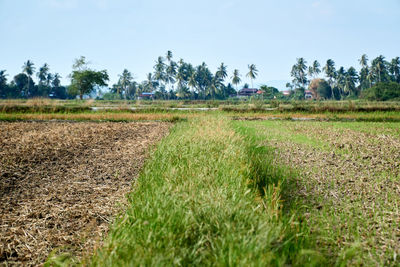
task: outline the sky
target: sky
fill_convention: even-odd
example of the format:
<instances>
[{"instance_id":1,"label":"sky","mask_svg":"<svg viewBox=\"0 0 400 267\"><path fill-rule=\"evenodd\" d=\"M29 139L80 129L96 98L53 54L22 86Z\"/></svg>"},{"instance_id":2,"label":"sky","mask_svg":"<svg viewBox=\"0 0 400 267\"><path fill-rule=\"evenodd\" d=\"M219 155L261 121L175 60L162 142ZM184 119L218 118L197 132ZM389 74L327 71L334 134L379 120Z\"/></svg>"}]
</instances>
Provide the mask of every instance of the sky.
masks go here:
<instances>
[{"instance_id":1,"label":"sky","mask_svg":"<svg viewBox=\"0 0 400 267\"><path fill-rule=\"evenodd\" d=\"M98 70L107 69L110 76L110 85L116 82L125 67L133 73L136 81L143 81L147 73L152 72L157 56L164 56L169 49L177 62L181 58L195 65L205 62L214 73L222 61L228 66L229 78L234 69L239 69L243 82L251 83L246 76L248 64L256 64L259 74L253 85L265 84L277 86L283 91L284 82L291 80L290 71L297 58L304 57L309 64L316 59L322 64L330 57L339 66L359 68L358 60L362 54L367 54L370 59L382 54L389 60L400 55L400 0L204 0L59 0L0 0L0 70L6 69L10 78L22 71L22 64L29 59L33 61L37 69L45 63L50 64L50 71L61 73L63 84L69 84L68 76L75 58L85 56L91 63L91 68Z\"/></svg>"}]
</instances>

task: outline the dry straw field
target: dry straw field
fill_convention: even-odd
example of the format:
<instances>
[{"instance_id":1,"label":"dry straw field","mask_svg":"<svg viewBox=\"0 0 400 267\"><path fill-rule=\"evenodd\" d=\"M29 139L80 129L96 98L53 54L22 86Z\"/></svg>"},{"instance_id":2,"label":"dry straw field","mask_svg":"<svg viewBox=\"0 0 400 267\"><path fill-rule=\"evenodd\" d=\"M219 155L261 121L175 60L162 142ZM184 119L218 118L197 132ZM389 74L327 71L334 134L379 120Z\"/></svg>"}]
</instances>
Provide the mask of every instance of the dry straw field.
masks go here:
<instances>
[{"instance_id":1,"label":"dry straw field","mask_svg":"<svg viewBox=\"0 0 400 267\"><path fill-rule=\"evenodd\" d=\"M52 251L57 248L57 253L64 251L73 252L77 255L82 255L99 245L109 226L125 201L125 194L130 190L132 182L137 175L151 146L162 138L168 131L170 124L153 122L141 123L39 122L19 122L17 123L0 123L0 263L31 265L37 265L43 263Z\"/></svg>"}]
</instances>

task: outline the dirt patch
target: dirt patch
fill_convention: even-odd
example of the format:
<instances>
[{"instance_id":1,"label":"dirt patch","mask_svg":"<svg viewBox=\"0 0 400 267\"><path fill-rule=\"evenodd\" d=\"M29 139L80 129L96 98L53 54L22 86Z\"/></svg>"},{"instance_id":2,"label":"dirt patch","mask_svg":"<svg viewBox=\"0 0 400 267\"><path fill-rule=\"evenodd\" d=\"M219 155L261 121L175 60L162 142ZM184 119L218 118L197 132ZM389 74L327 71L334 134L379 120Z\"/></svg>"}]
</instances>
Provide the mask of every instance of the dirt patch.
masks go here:
<instances>
[{"instance_id":1,"label":"dirt patch","mask_svg":"<svg viewBox=\"0 0 400 267\"><path fill-rule=\"evenodd\" d=\"M151 145L160 140L168 131L170 124L166 123L74 123L47 122L43 123L0 123L0 263L11 264L36 265L43 263L55 248L81 255L90 251L99 244L102 238L107 232L109 224L121 208L117 203L123 204L125 194L130 190L132 182L137 176Z\"/></svg>"}]
</instances>

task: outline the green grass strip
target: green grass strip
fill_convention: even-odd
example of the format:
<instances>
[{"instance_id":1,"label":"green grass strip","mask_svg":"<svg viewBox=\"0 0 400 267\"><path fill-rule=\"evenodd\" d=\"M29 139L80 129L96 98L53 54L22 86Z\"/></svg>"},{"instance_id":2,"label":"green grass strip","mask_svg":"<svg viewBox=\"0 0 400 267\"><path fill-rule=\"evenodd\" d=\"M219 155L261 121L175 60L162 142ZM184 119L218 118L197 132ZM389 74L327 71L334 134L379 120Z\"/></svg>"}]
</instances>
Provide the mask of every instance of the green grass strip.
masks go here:
<instances>
[{"instance_id":1,"label":"green grass strip","mask_svg":"<svg viewBox=\"0 0 400 267\"><path fill-rule=\"evenodd\" d=\"M277 175L271 180L252 182L256 176L260 179L267 177L268 168L259 168L250 165L250 156L261 162L261 158L267 156L266 151L251 150L251 141L235 131L228 120L221 116L210 116L179 123L173 129L170 135L160 143L135 184L132 192L129 196L130 205L126 213L114 224L104 245L93 257L84 261L83 265L102 266L168 266L172 265L185 266L191 265L222 266L252 266L311 265L320 261L315 252L303 249L306 245L300 224L295 220L295 216L285 216L281 210L280 188L281 182Z\"/></svg>"}]
</instances>

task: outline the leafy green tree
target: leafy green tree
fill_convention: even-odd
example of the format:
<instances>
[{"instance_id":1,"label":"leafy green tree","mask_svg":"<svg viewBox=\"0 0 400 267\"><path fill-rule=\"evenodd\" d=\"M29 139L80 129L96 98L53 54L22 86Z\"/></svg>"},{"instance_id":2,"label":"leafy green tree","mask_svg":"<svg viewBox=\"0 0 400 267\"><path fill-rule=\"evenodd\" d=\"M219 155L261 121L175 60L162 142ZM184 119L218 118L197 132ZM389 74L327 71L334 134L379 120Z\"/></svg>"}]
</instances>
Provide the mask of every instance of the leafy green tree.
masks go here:
<instances>
[{"instance_id":1,"label":"leafy green tree","mask_svg":"<svg viewBox=\"0 0 400 267\"><path fill-rule=\"evenodd\" d=\"M14 94L12 95L19 95L17 96L24 95L27 90L26 88L33 82L29 76L24 73L21 73L14 76L15 90ZM32 81L29 81L30 80Z\"/></svg>"},{"instance_id":2,"label":"leafy green tree","mask_svg":"<svg viewBox=\"0 0 400 267\"><path fill-rule=\"evenodd\" d=\"M253 88L253 81L258 75L258 71L255 64L252 64L248 65L248 67L249 71L246 76L250 78L251 80L252 86Z\"/></svg>"},{"instance_id":3,"label":"leafy green tree","mask_svg":"<svg viewBox=\"0 0 400 267\"><path fill-rule=\"evenodd\" d=\"M400 84L395 82L385 82L381 83L378 83L369 88L362 92L362 93L361 97L371 101L379 101L396 100L400 100Z\"/></svg>"},{"instance_id":4,"label":"leafy green tree","mask_svg":"<svg viewBox=\"0 0 400 267\"><path fill-rule=\"evenodd\" d=\"M73 95L79 94L80 99L82 100L84 94L88 94L92 92L95 86L107 86L107 81L110 80L106 70L98 71L92 70L87 67L88 63L85 58L82 56L78 59L76 59L73 65L73 70L70 76L71 80L71 85L69 88L70 94Z\"/></svg>"},{"instance_id":5,"label":"leafy green tree","mask_svg":"<svg viewBox=\"0 0 400 267\"><path fill-rule=\"evenodd\" d=\"M317 93L320 98L328 99L331 98L332 94L332 89L328 82L322 79L321 79L318 84L317 89Z\"/></svg>"},{"instance_id":6,"label":"leafy green tree","mask_svg":"<svg viewBox=\"0 0 400 267\"><path fill-rule=\"evenodd\" d=\"M369 87L368 76L369 72L370 72L368 64L368 58L366 54L363 54L359 60L360 66L361 64L361 69L359 75L360 86L361 90L363 90Z\"/></svg>"}]
</instances>

